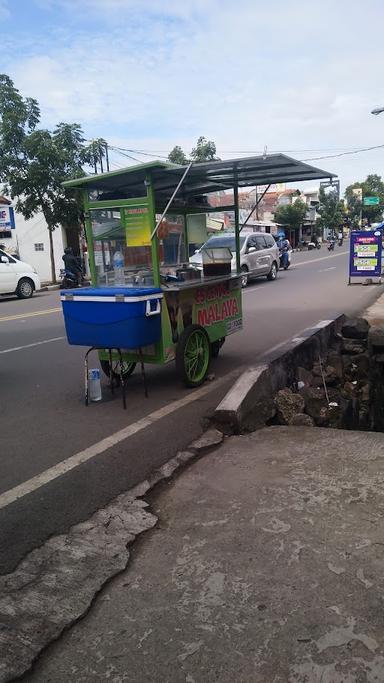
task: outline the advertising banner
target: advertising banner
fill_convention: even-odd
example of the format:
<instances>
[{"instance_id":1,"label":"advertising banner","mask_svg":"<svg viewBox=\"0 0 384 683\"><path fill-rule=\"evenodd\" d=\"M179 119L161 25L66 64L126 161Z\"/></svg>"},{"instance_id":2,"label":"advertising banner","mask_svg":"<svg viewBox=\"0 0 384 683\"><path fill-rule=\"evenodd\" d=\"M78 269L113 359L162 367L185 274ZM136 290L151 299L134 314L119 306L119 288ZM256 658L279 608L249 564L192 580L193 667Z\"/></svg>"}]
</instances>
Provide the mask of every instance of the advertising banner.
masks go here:
<instances>
[{"instance_id":1,"label":"advertising banner","mask_svg":"<svg viewBox=\"0 0 384 683\"><path fill-rule=\"evenodd\" d=\"M12 207L2 205L0 208L0 230L2 231L16 228L15 227L14 210Z\"/></svg>"},{"instance_id":2,"label":"advertising banner","mask_svg":"<svg viewBox=\"0 0 384 683\"><path fill-rule=\"evenodd\" d=\"M242 329L242 312L241 279L238 278L210 285L192 287L182 291L165 291L166 311L168 315L164 315L165 311L163 309L163 337L166 359L170 360L175 357L176 345L184 329L192 324L196 324L205 328L211 343Z\"/></svg>"},{"instance_id":3,"label":"advertising banner","mask_svg":"<svg viewBox=\"0 0 384 683\"><path fill-rule=\"evenodd\" d=\"M126 207L124 210L125 219L126 241L128 247L136 247L149 246L151 243L151 227L148 206L144 205Z\"/></svg>"},{"instance_id":4,"label":"advertising banner","mask_svg":"<svg viewBox=\"0 0 384 683\"><path fill-rule=\"evenodd\" d=\"M381 277L382 235L381 231L378 230L374 231L351 231L350 248L349 277Z\"/></svg>"}]
</instances>

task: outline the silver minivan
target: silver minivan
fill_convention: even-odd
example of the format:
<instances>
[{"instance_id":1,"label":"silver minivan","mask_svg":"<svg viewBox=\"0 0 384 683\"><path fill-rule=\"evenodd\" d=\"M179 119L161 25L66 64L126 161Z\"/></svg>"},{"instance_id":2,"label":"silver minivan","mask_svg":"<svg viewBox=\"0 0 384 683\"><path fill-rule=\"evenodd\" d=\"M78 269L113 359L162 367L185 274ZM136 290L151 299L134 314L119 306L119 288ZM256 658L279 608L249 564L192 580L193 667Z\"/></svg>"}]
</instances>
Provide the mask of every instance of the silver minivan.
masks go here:
<instances>
[{"instance_id":1,"label":"silver minivan","mask_svg":"<svg viewBox=\"0 0 384 683\"><path fill-rule=\"evenodd\" d=\"M240 234L240 263L242 275L242 286L246 287L249 280L257 277L266 276L268 280L275 280L277 275L279 265L279 250L272 235L266 233L256 232ZM205 248L226 247L230 249L233 255L232 262L232 270L236 270L236 258L235 233L227 232L211 236L204 245L189 258L190 262L198 267L202 267L202 250Z\"/></svg>"}]
</instances>

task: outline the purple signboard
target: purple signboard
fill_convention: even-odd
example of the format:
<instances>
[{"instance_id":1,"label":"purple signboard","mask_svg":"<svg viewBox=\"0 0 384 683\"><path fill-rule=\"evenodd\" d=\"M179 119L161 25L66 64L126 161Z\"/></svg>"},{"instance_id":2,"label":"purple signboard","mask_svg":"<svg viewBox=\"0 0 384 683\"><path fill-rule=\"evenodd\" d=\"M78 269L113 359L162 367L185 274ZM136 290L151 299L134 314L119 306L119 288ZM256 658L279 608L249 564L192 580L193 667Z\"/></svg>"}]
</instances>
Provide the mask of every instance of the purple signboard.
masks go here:
<instances>
[{"instance_id":1,"label":"purple signboard","mask_svg":"<svg viewBox=\"0 0 384 683\"><path fill-rule=\"evenodd\" d=\"M355 231L351 232L350 243L350 250L349 273L349 277L381 277L382 235L380 230L370 231Z\"/></svg>"}]
</instances>

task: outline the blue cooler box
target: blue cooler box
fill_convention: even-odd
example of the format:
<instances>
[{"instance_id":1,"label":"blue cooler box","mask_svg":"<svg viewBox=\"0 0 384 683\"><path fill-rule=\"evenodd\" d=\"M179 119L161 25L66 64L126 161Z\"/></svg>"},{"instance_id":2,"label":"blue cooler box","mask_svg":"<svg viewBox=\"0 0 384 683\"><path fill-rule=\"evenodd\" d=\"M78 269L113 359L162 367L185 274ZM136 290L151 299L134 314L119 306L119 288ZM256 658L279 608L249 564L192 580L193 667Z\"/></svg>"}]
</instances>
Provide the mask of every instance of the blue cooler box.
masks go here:
<instances>
[{"instance_id":1,"label":"blue cooler box","mask_svg":"<svg viewBox=\"0 0 384 683\"><path fill-rule=\"evenodd\" d=\"M158 342L161 336L161 308L162 290L157 288L94 288L67 290L61 293L61 298L67 336L69 344L103 348L121 348L136 349Z\"/></svg>"}]
</instances>

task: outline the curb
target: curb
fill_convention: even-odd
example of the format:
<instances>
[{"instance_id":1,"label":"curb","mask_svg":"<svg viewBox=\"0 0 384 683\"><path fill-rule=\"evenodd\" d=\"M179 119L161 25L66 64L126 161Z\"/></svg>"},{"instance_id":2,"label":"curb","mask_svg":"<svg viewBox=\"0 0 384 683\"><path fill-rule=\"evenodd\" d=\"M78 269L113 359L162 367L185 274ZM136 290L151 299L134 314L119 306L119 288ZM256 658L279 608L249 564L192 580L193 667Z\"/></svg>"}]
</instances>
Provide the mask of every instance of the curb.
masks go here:
<instances>
[{"instance_id":1,"label":"curb","mask_svg":"<svg viewBox=\"0 0 384 683\"><path fill-rule=\"evenodd\" d=\"M55 285L45 285L39 288L41 289L37 290L38 292L51 291L58 290L60 289L60 285L59 284Z\"/></svg>"}]
</instances>

